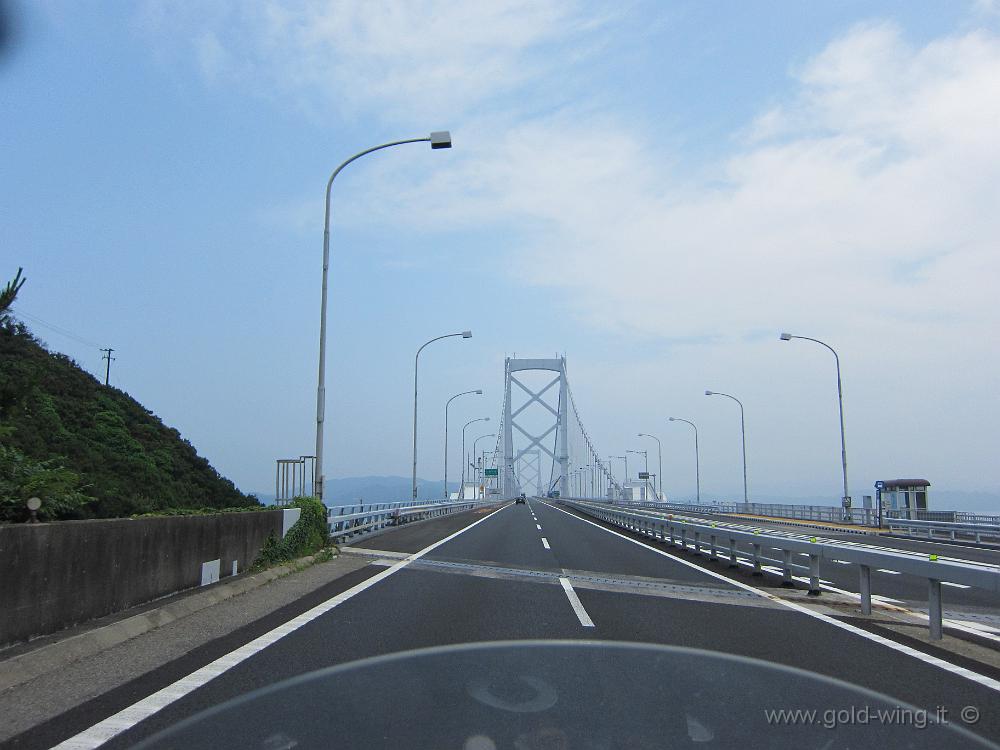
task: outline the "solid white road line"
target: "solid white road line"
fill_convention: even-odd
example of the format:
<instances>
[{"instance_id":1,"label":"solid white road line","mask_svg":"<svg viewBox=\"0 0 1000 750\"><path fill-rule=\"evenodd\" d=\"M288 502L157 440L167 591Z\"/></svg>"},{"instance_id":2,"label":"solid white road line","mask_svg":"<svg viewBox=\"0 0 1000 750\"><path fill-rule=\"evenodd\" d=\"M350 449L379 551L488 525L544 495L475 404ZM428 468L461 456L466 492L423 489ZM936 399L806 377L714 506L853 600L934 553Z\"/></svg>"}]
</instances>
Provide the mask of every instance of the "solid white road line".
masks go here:
<instances>
[{"instance_id":1,"label":"solid white road line","mask_svg":"<svg viewBox=\"0 0 1000 750\"><path fill-rule=\"evenodd\" d=\"M545 502L544 504L551 508L627 541L631 542L709 576L728 583L785 607L822 621L833 626L907 655L1000 693L1000 681L959 666L887 638L862 629L764 591L716 572L709 570L638 540L632 538Z\"/></svg>"},{"instance_id":2,"label":"solid white road line","mask_svg":"<svg viewBox=\"0 0 1000 750\"><path fill-rule=\"evenodd\" d=\"M503 506L469 525L396 563L387 569L324 602L175 682L55 746L56 750L82 750L95 748L179 699L308 623L409 565L433 550L492 517L509 506Z\"/></svg>"},{"instance_id":3,"label":"solid white road line","mask_svg":"<svg viewBox=\"0 0 1000 750\"><path fill-rule=\"evenodd\" d=\"M587 627L594 627L594 624L580 601L578 596L568 579L560 576L559 580L568 599L582 626Z\"/></svg>"},{"instance_id":4,"label":"solid white road line","mask_svg":"<svg viewBox=\"0 0 1000 750\"><path fill-rule=\"evenodd\" d=\"M544 537L542 537L541 540L544 548L548 550L550 547L548 540Z\"/></svg>"}]
</instances>

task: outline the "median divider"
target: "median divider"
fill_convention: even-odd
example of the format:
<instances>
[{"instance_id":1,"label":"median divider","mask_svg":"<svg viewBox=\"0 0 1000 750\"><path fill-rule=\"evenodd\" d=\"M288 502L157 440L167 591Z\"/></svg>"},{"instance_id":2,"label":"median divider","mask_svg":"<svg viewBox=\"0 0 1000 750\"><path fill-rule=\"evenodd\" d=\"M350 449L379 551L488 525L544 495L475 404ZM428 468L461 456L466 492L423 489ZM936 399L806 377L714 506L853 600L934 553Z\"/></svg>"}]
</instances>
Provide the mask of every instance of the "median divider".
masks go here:
<instances>
[{"instance_id":1,"label":"median divider","mask_svg":"<svg viewBox=\"0 0 1000 750\"><path fill-rule=\"evenodd\" d=\"M559 502L586 515L664 543L693 550L697 555L707 551L711 560L727 556L730 568L738 567L740 558L751 561L754 575L763 575L762 564L766 562L782 569L783 585L793 585L793 571L801 571L809 576L809 595L820 595L820 568L823 561L835 561L857 565L862 614L871 615L871 568L883 569L925 578L928 586L929 631L931 640L940 640L942 636L942 613L941 582L949 582L1000 593L1000 569L937 559L936 555L886 551L823 542L814 537L806 539L769 534L764 530L744 530L718 525L708 519L703 522L652 515L640 510L625 510L603 504L566 498ZM794 562L793 557L807 558L807 562ZM739 549L740 543L749 549Z\"/></svg>"}]
</instances>

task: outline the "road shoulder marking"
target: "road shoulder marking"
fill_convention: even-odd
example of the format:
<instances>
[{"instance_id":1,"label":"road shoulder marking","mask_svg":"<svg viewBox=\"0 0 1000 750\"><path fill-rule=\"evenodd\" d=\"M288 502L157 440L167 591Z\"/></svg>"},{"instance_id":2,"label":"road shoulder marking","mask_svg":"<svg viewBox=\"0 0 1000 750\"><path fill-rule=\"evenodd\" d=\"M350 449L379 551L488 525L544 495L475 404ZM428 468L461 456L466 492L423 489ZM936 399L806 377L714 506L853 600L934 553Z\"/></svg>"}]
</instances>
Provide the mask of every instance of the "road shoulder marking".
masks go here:
<instances>
[{"instance_id":1,"label":"road shoulder marking","mask_svg":"<svg viewBox=\"0 0 1000 750\"><path fill-rule=\"evenodd\" d=\"M583 627L594 627L594 623L583 606L576 592L567 578L561 576L559 580L566 595L574 611Z\"/></svg>"},{"instance_id":2,"label":"road shoulder marking","mask_svg":"<svg viewBox=\"0 0 1000 750\"><path fill-rule=\"evenodd\" d=\"M541 539L544 548L547 550L551 549L548 541L547 538L543 537Z\"/></svg>"},{"instance_id":3,"label":"road shoulder marking","mask_svg":"<svg viewBox=\"0 0 1000 750\"><path fill-rule=\"evenodd\" d=\"M390 567L277 627L167 686L157 691L55 746L56 750L88 750L96 748L237 665L310 622L397 572L437 548L509 507L505 505L463 528L394 564Z\"/></svg>"}]
</instances>

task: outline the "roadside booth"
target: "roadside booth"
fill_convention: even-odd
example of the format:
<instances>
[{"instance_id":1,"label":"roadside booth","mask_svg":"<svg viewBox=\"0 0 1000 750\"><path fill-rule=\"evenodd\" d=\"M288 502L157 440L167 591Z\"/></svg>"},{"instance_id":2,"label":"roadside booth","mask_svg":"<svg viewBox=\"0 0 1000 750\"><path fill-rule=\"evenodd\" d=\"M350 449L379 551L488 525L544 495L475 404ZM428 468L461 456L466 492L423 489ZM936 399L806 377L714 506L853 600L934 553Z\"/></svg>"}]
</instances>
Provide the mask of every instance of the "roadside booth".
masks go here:
<instances>
[{"instance_id":1,"label":"roadside booth","mask_svg":"<svg viewBox=\"0 0 1000 750\"><path fill-rule=\"evenodd\" d=\"M894 479L881 481L880 491L883 508L889 511L895 511L894 516L918 521L928 509L928 490L930 483L925 479Z\"/></svg>"}]
</instances>

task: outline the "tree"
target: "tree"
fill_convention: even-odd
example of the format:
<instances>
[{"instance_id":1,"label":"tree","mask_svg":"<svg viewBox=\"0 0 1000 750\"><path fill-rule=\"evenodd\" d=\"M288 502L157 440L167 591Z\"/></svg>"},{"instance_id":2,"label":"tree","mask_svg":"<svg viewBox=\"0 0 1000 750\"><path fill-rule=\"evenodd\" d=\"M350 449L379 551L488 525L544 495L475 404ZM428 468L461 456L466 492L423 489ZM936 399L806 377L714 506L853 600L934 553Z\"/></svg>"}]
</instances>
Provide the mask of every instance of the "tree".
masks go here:
<instances>
[{"instance_id":1,"label":"tree","mask_svg":"<svg viewBox=\"0 0 1000 750\"><path fill-rule=\"evenodd\" d=\"M15 278L4 287L0 292L0 323L6 322L9 318L10 314L9 309L13 304L19 291L26 281L26 278L22 278L23 268L19 267Z\"/></svg>"}]
</instances>

